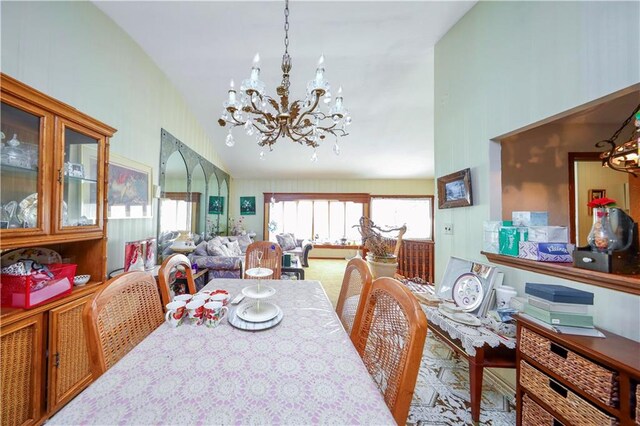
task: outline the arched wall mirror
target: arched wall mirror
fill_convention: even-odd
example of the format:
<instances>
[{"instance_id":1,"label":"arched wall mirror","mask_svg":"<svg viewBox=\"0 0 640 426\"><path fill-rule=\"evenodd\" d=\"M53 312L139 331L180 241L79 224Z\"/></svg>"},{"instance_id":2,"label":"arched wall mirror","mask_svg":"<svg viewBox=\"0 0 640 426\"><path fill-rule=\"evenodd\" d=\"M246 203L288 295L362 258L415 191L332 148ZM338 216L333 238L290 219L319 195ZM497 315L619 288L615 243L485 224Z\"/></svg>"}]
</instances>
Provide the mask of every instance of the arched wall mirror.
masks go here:
<instances>
[{"instance_id":1,"label":"arched wall mirror","mask_svg":"<svg viewBox=\"0 0 640 426\"><path fill-rule=\"evenodd\" d=\"M216 218L216 224L220 231L215 233L215 227L207 228L207 219L211 217L208 213L209 202L210 196L219 196L220 192L218 181L229 182L229 175L220 169L162 128L161 133L160 168L159 184L162 192L159 204L158 225L158 259L162 261L163 255L180 234L185 231L194 235L194 239L208 238L213 233L220 234L228 229L228 215L226 210ZM228 197L228 186L225 185L225 202Z\"/></svg>"},{"instance_id":2,"label":"arched wall mirror","mask_svg":"<svg viewBox=\"0 0 640 426\"><path fill-rule=\"evenodd\" d=\"M220 184L220 198L223 200L222 211L219 217L219 232L226 235L228 232L228 221L229 197L229 189L227 179L224 179Z\"/></svg>"},{"instance_id":3,"label":"arched wall mirror","mask_svg":"<svg viewBox=\"0 0 640 426\"><path fill-rule=\"evenodd\" d=\"M207 210L206 219L207 233L219 233L219 223L220 213L217 213L217 204L219 200L220 193L219 188L219 183L216 175L212 174L209 178L208 185L208 189Z\"/></svg>"}]
</instances>

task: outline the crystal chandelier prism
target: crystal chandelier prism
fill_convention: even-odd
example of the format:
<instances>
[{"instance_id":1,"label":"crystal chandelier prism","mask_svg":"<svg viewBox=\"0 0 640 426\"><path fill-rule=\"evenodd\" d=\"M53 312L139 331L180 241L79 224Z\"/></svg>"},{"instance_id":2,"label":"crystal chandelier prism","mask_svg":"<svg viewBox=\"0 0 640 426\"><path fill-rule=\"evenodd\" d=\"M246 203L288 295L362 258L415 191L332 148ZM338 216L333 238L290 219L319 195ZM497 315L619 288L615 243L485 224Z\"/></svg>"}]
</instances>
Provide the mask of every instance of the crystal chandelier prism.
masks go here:
<instances>
[{"instance_id":1,"label":"crystal chandelier prism","mask_svg":"<svg viewBox=\"0 0 640 426\"><path fill-rule=\"evenodd\" d=\"M257 144L264 149L260 153L261 160L265 158L264 148L271 150L279 138L288 139L294 142L314 148L312 161L317 161L316 148L331 135L335 138L333 150L337 156L340 152L337 138L348 135L346 129L351 123L350 114L343 104L342 87L340 87L332 104L332 100L329 82L324 79L324 55L320 56L314 79L307 84L306 96L304 100L289 101L290 73L292 67L291 58L288 52L289 9L288 0L285 0L284 16L285 20L284 28L285 32L284 44L285 48L281 66L282 72L282 82L276 89L279 101L265 94L265 83L260 80L260 54L255 55L249 78L242 81L239 94L235 88L232 79L227 100L223 103L224 111L218 122L223 127L229 125L229 131L225 140L226 145L231 147L236 143L232 132L234 128L241 126L249 136L255 136ZM327 111L322 111L324 103Z\"/></svg>"}]
</instances>

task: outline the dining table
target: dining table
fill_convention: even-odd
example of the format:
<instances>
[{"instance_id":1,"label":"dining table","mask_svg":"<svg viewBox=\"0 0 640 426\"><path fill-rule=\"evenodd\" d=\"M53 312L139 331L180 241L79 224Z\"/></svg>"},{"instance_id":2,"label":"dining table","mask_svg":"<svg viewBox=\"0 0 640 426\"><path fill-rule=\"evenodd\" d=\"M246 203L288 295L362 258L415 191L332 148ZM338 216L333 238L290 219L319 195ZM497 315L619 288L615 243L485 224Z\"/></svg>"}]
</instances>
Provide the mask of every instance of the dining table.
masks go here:
<instances>
[{"instance_id":1,"label":"dining table","mask_svg":"<svg viewBox=\"0 0 640 426\"><path fill-rule=\"evenodd\" d=\"M228 315L215 327L187 323L173 327L166 321L50 419L47 425L94 424L319 424L360 424L391 425L395 423L381 393L375 384L335 312L320 282L308 280L269 280L213 279L200 291L221 289L228 290L231 300L245 288L259 284L275 289L275 293L266 300L278 306L283 314L279 324L260 331L248 331L232 326L227 318L252 300L246 297L238 306L230 305Z\"/></svg>"}]
</instances>

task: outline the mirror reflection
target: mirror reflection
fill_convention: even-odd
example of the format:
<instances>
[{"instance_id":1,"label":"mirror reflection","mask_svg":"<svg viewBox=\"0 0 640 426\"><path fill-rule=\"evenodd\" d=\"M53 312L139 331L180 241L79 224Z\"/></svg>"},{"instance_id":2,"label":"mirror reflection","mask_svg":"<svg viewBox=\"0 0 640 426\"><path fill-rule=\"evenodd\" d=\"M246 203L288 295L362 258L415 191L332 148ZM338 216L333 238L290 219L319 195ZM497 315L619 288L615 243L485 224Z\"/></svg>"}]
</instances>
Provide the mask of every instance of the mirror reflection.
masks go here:
<instances>
[{"instance_id":1,"label":"mirror reflection","mask_svg":"<svg viewBox=\"0 0 640 426\"><path fill-rule=\"evenodd\" d=\"M158 260L162 261L165 256L177 252L188 254L193 251L202 238L207 239L227 230L229 188L227 183L230 176L163 129L161 134L160 167L159 185L162 189L158 215ZM209 199L223 195L225 207L214 214L210 212ZM220 191L220 180L224 180L224 195Z\"/></svg>"}]
</instances>

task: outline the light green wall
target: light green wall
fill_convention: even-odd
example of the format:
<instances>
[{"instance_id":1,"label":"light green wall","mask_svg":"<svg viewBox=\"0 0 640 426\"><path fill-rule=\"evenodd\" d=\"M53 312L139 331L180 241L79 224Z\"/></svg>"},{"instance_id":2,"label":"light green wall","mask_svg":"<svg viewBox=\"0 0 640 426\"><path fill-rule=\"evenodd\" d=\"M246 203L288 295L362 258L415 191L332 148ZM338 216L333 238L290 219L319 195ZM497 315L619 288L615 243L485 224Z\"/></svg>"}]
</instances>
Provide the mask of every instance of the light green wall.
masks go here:
<instances>
[{"instance_id":1,"label":"light green wall","mask_svg":"<svg viewBox=\"0 0 640 426\"><path fill-rule=\"evenodd\" d=\"M312 193L369 193L373 195L434 195L434 181L429 179L417 180L376 180L372 179L352 180L271 180L233 179L231 183L230 216L236 220L239 216L240 209L239 202L239 196L256 196L256 216L244 216L245 229L255 231L258 235L258 239L262 239L262 232L264 212L263 204L263 192L282 192L289 193L293 192Z\"/></svg>"},{"instance_id":2,"label":"light green wall","mask_svg":"<svg viewBox=\"0 0 640 426\"><path fill-rule=\"evenodd\" d=\"M450 255L487 262L482 254L482 221L501 218L500 158L499 146L491 139L639 82L640 78L640 39L638 23L640 19L640 2L486 2L482 1L471 10L437 43L435 51L435 163L436 177L471 167L474 202L472 207L436 210L436 278L440 280ZM595 292L595 323L600 327L636 340L640 340L640 297L601 288L501 266L505 273L505 284L515 286L522 295L525 282L556 283ZM445 223L454 223L454 235L444 235L442 228Z\"/></svg>"},{"instance_id":3,"label":"light green wall","mask_svg":"<svg viewBox=\"0 0 640 426\"><path fill-rule=\"evenodd\" d=\"M166 77L137 44L109 18L89 2L1 2L2 39L1 43L3 72L118 129L111 141L111 152L153 167L153 181L157 184L161 127L165 129L219 167L224 168L204 130L188 108L183 98ZM152 219L110 220L108 227L108 271L123 266L124 242L156 235L156 205Z\"/></svg>"}]
</instances>

